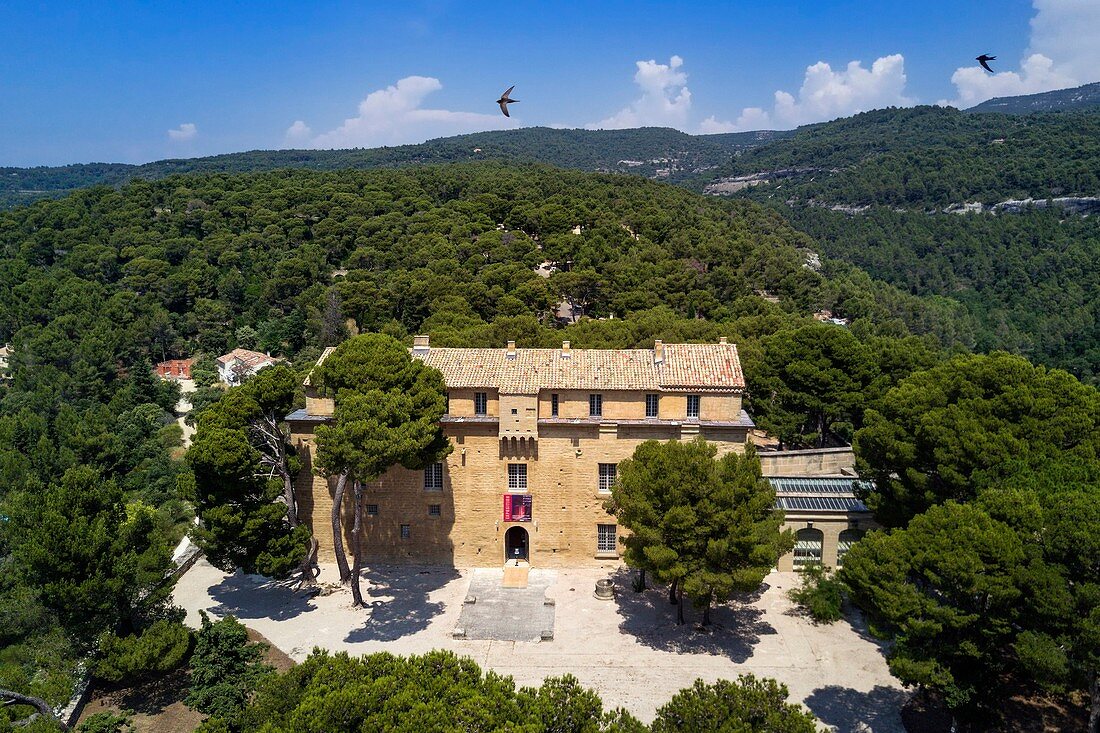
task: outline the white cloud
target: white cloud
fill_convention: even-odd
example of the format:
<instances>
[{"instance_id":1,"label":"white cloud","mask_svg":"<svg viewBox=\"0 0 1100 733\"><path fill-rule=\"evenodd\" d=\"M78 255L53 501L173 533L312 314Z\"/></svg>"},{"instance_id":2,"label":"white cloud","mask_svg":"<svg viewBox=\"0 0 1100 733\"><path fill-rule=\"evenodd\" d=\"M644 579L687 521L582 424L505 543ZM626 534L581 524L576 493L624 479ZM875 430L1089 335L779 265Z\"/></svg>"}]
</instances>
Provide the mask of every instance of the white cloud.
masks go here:
<instances>
[{"instance_id":1,"label":"white cloud","mask_svg":"<svg viewBox=\"0 0 1100 733\"><path fill-rule=\"evenodd\" d=\"M308 144L312 135L312 130L303 120L297 120L287 129L284 136L287 144L294 145Z\"/></svg>"},{"instance_id":2,"label":"white cloud","mask_svg":"<svg viewBox=\"0 0 1100 733\"><path fill-rule=\"evenodd\" d=\"M704 132L720 132L795 127L799 125L826 120L880 107L912 105L915 101L904 95L906 80L903 55L895 54L876 59L868 69L859 61L852 61L842 70L834 71L828 63L822 61L807 67L797 98L787 91L775 91L773 108L770 112L760 107L746 107L735 122L723 122L711 117L704 121L701 128Z\"/></svg>"},{"instance_id":3,"label":"white cloud","mask_svg":"<svg viewBox=\"0 0 1100 733\"><path fill-rule=\"evenodd\" d=\"M975 64L958 68L950 78L956 89L956 99L940 103L966 108L991 98L1035 93L1079 85L1100 79L1100 3L1095 0L1033 0L1036 14L1032 19L1029 46L1021 62L1019 71L1005 70L990 74ZM990 63L996 70L1003 61L998 60Z\"/></svg>"},{"instance_id":4,"label":"white cloud","mask_svg":"<svg viewBox=\"0 0 1100 733\"><path fill-rule=\"evenodd\" d=\"M167 134L170 140L182 142L194 139L198 133L197 126L193 123L183 123L177 128L168 130Z\"/></svg>"},{"instance_id":5,"label":"white cloud","mask_svg":"<svg viewBox=\"0 0 1100 733\"><path fill-rule=\"evenodd\" d=\"M1058 71L1077 80L1081 84L1100 80L1100 3L1095 0L1033 0L1037 14L1031 21L1031 34L1029 53L1041 53L1056 61Z\"/></svg>"},{"instance_id":6,"label":"white cloud","mask_svg":"<svg viewBox=\"0 0 1100 733\"><path fill-rule=\"evenodd\" d=\"M423 108L421 103L430 94L443 88L441 83L437 78L409 75L390 87L372 92L359 103L357 116L346 119L339 127L312 137L310 127L299 119L287 131L287 142L317 148L369 147L420 142L430 138L498 128L516 127L516 118L507 118L502 115Z\"/></svg>"},{"instance_id":7,"label":"white cloud","mask_svg":"<svg viewBox=\"0 0 1100 733\"><path fill-rule=\"evenodd\" d=\"M634 82L641 90L641 96L613 115L600 121L585 125L590 129L617 129L644 126L666 126L683 128L686 124L691 105L691 93L687 86L687 73L681 70L684 59L673 54L668 64L659 64L654 59L637 61Z\"/></svg>"},{"instance_id":8,"label":"white cloud","mask_svg":"<svg viewBox=\"0 0 1100 733\"><path fill-rule=\"evenodd\" d=\"M735 123L725 121L721 121L712 115L703 120L700 124L699 128L700 134L710 134L734 132L740 129Z\"/></svg>"}]
</instances>

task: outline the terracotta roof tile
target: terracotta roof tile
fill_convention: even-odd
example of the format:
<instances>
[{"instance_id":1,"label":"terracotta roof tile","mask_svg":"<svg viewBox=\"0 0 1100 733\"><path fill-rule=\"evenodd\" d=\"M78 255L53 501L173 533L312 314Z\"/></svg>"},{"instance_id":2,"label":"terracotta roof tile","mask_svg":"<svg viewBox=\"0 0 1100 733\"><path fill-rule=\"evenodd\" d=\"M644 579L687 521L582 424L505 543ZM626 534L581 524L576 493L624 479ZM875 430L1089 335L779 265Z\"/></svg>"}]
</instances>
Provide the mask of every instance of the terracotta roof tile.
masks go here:
<instances>
[{"instance_id":1,"label":"terracotta roof tile","mask_svg":"<svg viewBox=\"0 0 1100 733\"><path fill-rule=\"evenodd\" d=\"M262 353L239 348L217 358L216 361L224 365L235 359L249 367L253 367L264 362L274 362L278 360Z\"/></svg>"},{"instance_id":2,"label":"terracotta roof tile","mask_svg":"<svg viewBox=\"0 0 1100 733\"><path fill-rule=\"evenodd\" d=\"M732 344L664 344L664 362L655 363L653 349L618 350L572 349L569 357L563 357L560 349L516 349L514 357L509 359L507 349L471 348L434 348L413 351L413 356L441 371L449 388L496 387L503 394L536 394L540 390L627 390L678 391L689 389L701 392L742 392L745 386L736 347Z\"/></svg>"}]
</instances>

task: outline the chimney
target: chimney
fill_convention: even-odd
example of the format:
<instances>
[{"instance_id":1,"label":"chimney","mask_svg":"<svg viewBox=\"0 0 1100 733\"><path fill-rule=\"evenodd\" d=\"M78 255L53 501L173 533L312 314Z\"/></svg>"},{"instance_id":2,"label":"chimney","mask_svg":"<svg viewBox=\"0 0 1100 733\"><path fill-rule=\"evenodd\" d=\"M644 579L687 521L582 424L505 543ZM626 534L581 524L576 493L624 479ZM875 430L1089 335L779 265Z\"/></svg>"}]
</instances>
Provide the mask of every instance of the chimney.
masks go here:
<instances>
[{"instance_id":1,"label":"chimney","mask_svg":"<svg viewBox=\"0 0 1100 733\"><path fill-rule=\"evenodd\" d=\"M663 363L664 359L663 341L658 339L659 340L655 340L654 347L654 362L658 364Z\"/></svg>"},{"instance_id":2,"label":"chimney","mask_svg":"<svg viewBox=\"0 0 1100 733\"><path fill-rule=\"evenodd\" d=\"M722 345L726 345L728 344L728 340L726 336L721 336L719 340L719 344Z\"/></svg>"},{"instance_id":3,"label":"chimney","mask_svg":"<svg viewBox=\"0 0 1100 733\"><path fill-rule=\"evenodd\" d=\"M509 340L507 343L507 353L506 355L508 359L513 360L516 358L516 345L514 340Z\"/></svg>"},{"instance_id":4,"label":"chimney","mask_svg":"<svg viewBox=\"0 0 1100 733\"><path fill-rule=\"evenodd\" d=\"M413 352L416 353L426 353L430 350L429 341L429 335L414 335Z\"/></svg>"},{"instance_id":5,"label":"chimney","mask_svg":"<svg viewBox=\"0 0 1100 733\"><path fill-rule=\"evenodd\" d=\"M561 358L571 358L571 350L570 341L567 340L562 342L561 353Z\"/></svg>"}]
</instances>

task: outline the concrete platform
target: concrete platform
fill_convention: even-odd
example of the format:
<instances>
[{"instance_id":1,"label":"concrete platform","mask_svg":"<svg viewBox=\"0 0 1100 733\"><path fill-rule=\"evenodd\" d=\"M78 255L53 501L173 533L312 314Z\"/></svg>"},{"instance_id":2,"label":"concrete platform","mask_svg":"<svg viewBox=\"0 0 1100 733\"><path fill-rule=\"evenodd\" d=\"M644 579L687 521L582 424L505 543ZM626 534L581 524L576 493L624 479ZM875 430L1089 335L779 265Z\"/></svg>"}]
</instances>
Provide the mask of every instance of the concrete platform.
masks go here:
<instances>
[{"instance_id":1,"label":"concrete platform","mask_svg":"<svg viewBox=\"0 0 1100 733\"><path fill-rule=\"evenodd\" d=\"M528 568L472 569L467 601L463 604L457 627L464 632L463 637L468 640L482 640L524 642L548 641L553 638L555 618L555 606L545 593L557 577L555 571ZM506 587L503 582L509 570L522 571L526 574L526 587Z\"/></svg>"}]
</instances>

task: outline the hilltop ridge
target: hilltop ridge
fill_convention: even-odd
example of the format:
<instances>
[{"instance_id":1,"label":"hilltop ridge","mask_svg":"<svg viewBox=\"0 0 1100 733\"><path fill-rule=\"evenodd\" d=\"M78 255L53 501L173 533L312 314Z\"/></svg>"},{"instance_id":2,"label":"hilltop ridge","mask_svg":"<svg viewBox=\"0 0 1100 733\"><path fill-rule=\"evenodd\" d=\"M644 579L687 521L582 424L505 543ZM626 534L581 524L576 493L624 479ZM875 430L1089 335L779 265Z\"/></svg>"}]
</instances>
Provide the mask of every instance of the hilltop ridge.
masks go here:
<instances>
[{"instance_id":1,"label":"hilltop ridge","mask_svg":"<svg viewBox=\"0 0 1100 733\"><path fill-rule=\"evenodd\" d=\"M1071 111L1096 108L1100 107L1100 81L1073 88L1063 89L1027 95L993 98L965 110L972 113L1033 114L1038 113Z\"/></svg>"},{"instance_id":2,"label":"hilltop ridge","mask_svg":"<svg viewBox=\"0 0 1100 733\"><path fill-rule=\"evenodd\" d=\"M393 168L417 165L487 160L548 164L564 168L601 172L620 172L676 182L724 164L737 152L794 134L790 132L763 131L694 136L671 128L638 128L619 130L593 130L532 127L512 130L482 132L434 139L418 144L390 147L320 150L258 150L187 159L166 159L138 165L117 163L92 163L50 167L0 168L0 210L44 198L58 198L77 189L95 185L119 185L135 179L158 180L176 173L245 173L286 168L320 170Z\"/></svg>"}]
</instances>

